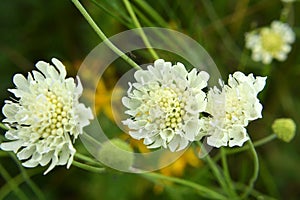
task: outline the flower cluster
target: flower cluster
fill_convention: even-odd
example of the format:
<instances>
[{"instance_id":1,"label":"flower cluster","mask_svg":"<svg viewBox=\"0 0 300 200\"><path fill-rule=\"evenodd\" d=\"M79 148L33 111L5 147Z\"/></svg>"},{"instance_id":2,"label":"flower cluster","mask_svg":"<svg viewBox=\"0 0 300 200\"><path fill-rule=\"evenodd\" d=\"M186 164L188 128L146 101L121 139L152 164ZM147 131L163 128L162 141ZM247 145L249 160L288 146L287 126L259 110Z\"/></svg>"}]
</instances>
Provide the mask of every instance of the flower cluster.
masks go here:
<instances>
[{"instance_id":1,"label":"flower cluster","mask_svg":"<svg viewBox=\"0 0 300 200\"><path fill-rule=\"evenodd\" d=\"M199 140L204 136L208 136L208 144L215 147L226 146L240 146L249 139L245 128L248 124L248 122L261 117L262 106L257 98L257 94L262 90L265 84L265 78L261 77L254 78L252 74L245 76L242 72L237 72L229 76L228 85L221 84L221 90L216 87L210 89L208 93L204 93L209 77L208 73L194 69L189 72L185 69L184 65L180 63L173 65L169 62L160 59L154 62L154 66L150 66L145 70L138 70L135 74L136 83L129 83L130 88L127 93L127 97L123 97L122 102L129 109L125 112L131 117L122 122L130 128L129 134L136 139L144 139L144 144L151 148L163 147L168 148L172 151L178 151L184 149L191 142Z\"/></svg>"},{"instance_id":2,"label":"flower cluster","mask_svg":"<svg viewBox=\"0 0 300 200\"><path fill-rule=\"evenodd\" d=\"M279 21L273 21L270 27L265 27L246 33L246 47L252 50L252 59L255 61L261 61L265 64L270 64L273 58L282 61L286 60L288 54L291 50L291 45L295 40L295 34L288 24L283 23Z\"/></svg>"},{"instance_id":3,"label":"flower cluster","mask_svg":"<svg viewBox=\"0 0 300 200\"><path fill-rule=\"evenodd\" d=\"M13 79L16 89L10 89L9 91L14 94L18 100L6 100L2 112L6 118L2 121L10 127L4 136L11 141L1 143L1 150L14 151L20 160L24 160L23 165L27 167L34 167L38 165L45 166L51 161L51 163L45 174L51 170L57 165L65 165L70 166L73 160L73 157L76 151L72 144L83 131L83 127L88 125L93 117L91 109L86 107L78 101L83 89L78 77L77 80L77 86L73 78L66 78L66 73L65 66L58 60L53 57L52 61L55 67L43 61L39 61L35 66L39 71L33 71L29 73L27 79L22 74L16 74Z\"/></svg>"}]
</instances>

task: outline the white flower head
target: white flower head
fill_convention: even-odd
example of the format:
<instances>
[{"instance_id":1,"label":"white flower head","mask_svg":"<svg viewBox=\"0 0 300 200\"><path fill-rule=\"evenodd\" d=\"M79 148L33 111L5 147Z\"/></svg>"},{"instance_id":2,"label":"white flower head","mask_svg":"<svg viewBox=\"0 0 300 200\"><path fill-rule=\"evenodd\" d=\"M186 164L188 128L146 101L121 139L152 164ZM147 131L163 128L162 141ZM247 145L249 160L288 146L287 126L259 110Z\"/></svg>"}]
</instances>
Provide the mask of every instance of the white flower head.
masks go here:
<instances>
[{"instance_id":1,"label":"white flower head","mask_svg":"<svg viewBox=\"0 0 300 200\"><path fill-rule=\"evenodd\" d=\"M39 61L35 66L39 71L34 70L28 74L27 80L22 74L16 74L13 79L16 89L8 90L13 93L18 100L6 100L2 111L6 119L3 120L10 128L5 135L9 142L3 142L0 146L2 150L15 152L19 160L23 160L24 167L34 167L38 165L45 166L51 161L51 164L44 174L48 172L58 165L67 165L67 169L71 164L76 151L72 144L83 131L83 127L87 126L93 118L93 115L90 108L86 108L83 104L78 101L83 89L78 76L77 79L77 86L73 78L66 78L66 73L65 66L58 60L53 57L52 61L55 67L43 61Z\"/></svg>"},{"instance_id":2,"label":"white flower head","mask_svg":"<svg viewBox=\"0 0 300 200\"><path fill-rule=\"evenodd\" d=\"M184 149L190 142L195 140L198 135L203 124L203 120L200 117L200 113L206 109L206 95L202 89L206 87L209 77L208 73L202 71L198 72L194 69L188 72L183 64L178 62L177 64L173 65L169 62L159 59L154 62L154 66L149 65L146 70L137 70L134 75L137 83L129 83L130 87L128 91L128 97L123 97L122 102L128 109L125 113L132 117L122 122L130 128L129 134L136 139L144 139L144 144L151 148L156 148L161 147L168 148L172 151L178 151Z\"/></svg>"},{"instance_id":3,"label":"white flower head","mask_svg":"<svg viewBox=\"0 0 300 200\"><path fill-rule=\"evenodd\" d=\"M242 146L244 142L249 139L245 128L250 121L261 118L262 107L257 96L259 92L263 89L265 85L266 77L255 77L250 73L247 77L241 72L235 72L234 74L229 76L228 85L221 84L221 90L216 87L211 89L207 94L208 102L206 111L212 116L206 118L207 143L212 146L216 147L227 146Z\"/></svg>"},{"instance_id":4,"label":"white flower head","mask_svg":"<svg viewBox=\"0 0 300 200\"><path fill-rule=\"evenodd\" d=\"M270 27L264 27L245 34L246 43L246 47L252 50L252 59L255 61L261 61L265 64L270 64L273 58L282 61L286 60L288 54L291 50L291 45L295 40L295 34L289 25L278 21L273 21Z\"/></svg>"}]
</instances>

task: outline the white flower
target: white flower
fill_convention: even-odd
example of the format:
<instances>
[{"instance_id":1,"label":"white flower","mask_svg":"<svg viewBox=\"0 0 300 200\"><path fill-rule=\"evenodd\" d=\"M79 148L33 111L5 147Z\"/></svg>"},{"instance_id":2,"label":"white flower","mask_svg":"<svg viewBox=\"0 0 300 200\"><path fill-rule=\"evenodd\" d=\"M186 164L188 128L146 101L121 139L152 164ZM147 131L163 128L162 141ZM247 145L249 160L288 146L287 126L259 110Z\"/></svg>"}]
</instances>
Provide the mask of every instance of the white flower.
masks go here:
<instances>
[{"instance_id":1,"label":"white flower","mask_svg":"<svg viewBox=\"0 0 300 200\"><path fill-rule=\"evenodd\" d=\"M212 116L206 118L206 135L208 135L207 142L210 145L215 147L226 146L242 146L244 142L249 139L245 128L248 124L248 122L262 117L261 113L262 111L262 107L256 95L264 88L266 77L255 77L250 73L247 77L241 72L235 72L234 74L229 76L228 85L221 84L221 90L215 87L210 90L207 95L208 100L206 112L207 112Z\"/></svg>"},{"instance_id":2,"label":"white flower","mask_svg":"<svg viewBox=\"0 0 300 200\"><path fill-rule=\"evenodd\" d=\"M165 62L161 59L154 61L154 66L148 66L146 70L138 70L134 75L137 83L129 83L130 87L128 91L128 97L123 97L122 102L129 109L125 112L132 117L122 122L130 128L129 134L136 139L144 139L144 144L151 148L163 147L168 148L172 151L178 151L184 149L188 145L190 141L194 141L198 134L204 121L200 119L200 112L204 111L206 107L206 94L201 90L206 87L209 76L205 71L198 72L194 69L188 73L182 62L172 66L171 62Z\"/></svg>"},{"instance_id":3,"label":"white flower","mask_svg":"<svg viewBox=\"0 0 300 200\"><path fill-rule=\"evenodd\" d=\"M273 58L282 61L286 60L288 54L291 50L291 45L295 40L295 34L288 24L283 23L279 21L274 21L271 23L271 27L265 27L245 34L246 43L246 47L252 50L252 59L255 61L261 61L265 64L270 64Z\"/></svg>"},{"instance_id":4,"label":"white flower","mask_svg":"<svg viewBox=\"0 0 300 200\"><path fill-rule=\"evenodd\" d=\"M10 128L5 135L9 142L3 142L0 146L2 150L16 152L19 160L24 160L23 165L26 167L34 167L38 165L45 166L51 161L51 164L44 174L48 173L51 170L57 165L67 165L67 169L71 164L76 151L71 143L84 131L81 129L89 124L93 116L90 108L86 108L83 104L79 103L78 100L82 93L83 88L77 76L77 86L73 78L66 78L66 73L65 66L58 60L53 57L52 61L55 67L43 61L39 61L35 66L40 72L34 70L28 74L27 80L22 74L16 74L13 79L16 89L8 90L13 93L18 100L11 101L7 100L2 110L6 118L2 121L7 124Z\"/></svg>"}]
</instances>

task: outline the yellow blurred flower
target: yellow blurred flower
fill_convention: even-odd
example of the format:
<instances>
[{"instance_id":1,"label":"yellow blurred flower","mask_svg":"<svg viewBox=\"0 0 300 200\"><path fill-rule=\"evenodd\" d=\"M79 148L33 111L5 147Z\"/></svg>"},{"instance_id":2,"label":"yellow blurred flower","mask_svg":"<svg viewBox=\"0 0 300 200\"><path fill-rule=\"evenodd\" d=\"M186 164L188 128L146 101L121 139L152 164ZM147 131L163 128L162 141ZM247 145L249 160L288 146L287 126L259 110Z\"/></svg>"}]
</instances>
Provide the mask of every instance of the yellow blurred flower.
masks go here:
<instances>
[{"instance_id":1,"label":"yellow blurred flower","mask_svg":"<svg viewBox=\"0 0 300 200\"><path fill-rule=\"evenodd\" d=\"M201 166L202 162L201 161L195 154L194 150L191 148L190 148L186 150L180 158L170 165L166 167L161 169L160 172L165 175L170 176L183 176L184 174L185 169L189 166L192 167L196 167L194 168ZM162 158L163 160L167 159L172 152L168 152Z\"/></svg>"}]
</instances>

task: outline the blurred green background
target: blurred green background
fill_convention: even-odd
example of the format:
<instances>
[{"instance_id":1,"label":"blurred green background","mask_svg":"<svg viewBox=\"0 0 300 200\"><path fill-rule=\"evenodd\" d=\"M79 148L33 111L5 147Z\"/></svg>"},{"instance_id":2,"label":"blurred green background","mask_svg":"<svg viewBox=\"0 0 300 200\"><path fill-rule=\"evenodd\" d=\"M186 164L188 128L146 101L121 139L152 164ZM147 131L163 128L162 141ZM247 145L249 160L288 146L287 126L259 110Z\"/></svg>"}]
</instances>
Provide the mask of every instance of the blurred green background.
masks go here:
<instances>
[{"instance_id":1,"label":"blurred green background","mask_svg":"<svg viewBox=\"0 0 300 200\"><path fill-rule=\"evenodd\" d=\"M254 28L268 25L274 20L279 20L284 4L279 0L249 0L229 1L217 0L213 1L205 0L200 1L194 0L189 1L171 0L152 1L136 0L131 2L142 25L170 28L184 33L196 40L207 50L217 65L224 79L231 73L237 70L258 75L266 75L266 68L270 68L266 89L259 96L264 107L263 118L251 123L248 129L249 135L255 140L271 134L271 125L274 119L281 117L289 117L294 119L298 126L300 121L300 59L299 55L300 43L300 1L296 2L291 6L287 21L293 28L297 36L287 60L283 62L274 62L269 66L254 62L250 58L250 51L244 49L244 34ZM2 0L0 4L0 106L10 95L6 90L13 87L12 78L16 72L25 74L34 68L34 64L41 59L50 62L52 57L57 57L66 65L70 76L75 75L76 71L87 54L101 41L74 6L71 1L53 0L49 1L29 0L25 1L17 0ZM137 175L112 172L101 174L94 174L72 167L69 171L62 167L56 167L52 172L45 176L41 175L44 168L28 169L25 173L36 183L47 199L187 199L199 199L195 191L169 183L153 183ZM300 199L300 165L299 130L295 138L289 144L276 140L257 149L259 155L261 167L258 181L255 188L259 191L277 199ZM120 32L135 27L122 1L114 0L93 0L82 2L108 37ZM6 179L11 178L20 182L19 189L25 193L29 199L38 199L25 180L18 166L9 153L1 152L1 158L0 194L7 194L4 199L18 199ZM206 185L215 184L204 163L195 166L187 161L182 161L183 167L174 169L181 172L173 174ZM251 156L247 153L242 153L235 156L229 156L229 165L234 180L248 180L252 170ZM109 111L105 108L110 106L110 101L100 101L99 116L108 130L112 130L111 135L118 134L114 124L109 118ZM107 75L107 79L117 80L124 70L115 65ZM103 84L109 96L113 82L108 81ZM143 60L143 56L138 54L132 59ZM84 152L84 148L78 141L76 146ZM144 5L148 5L155 14L151 13ZM100 100L106 98L99 95Z\"/></svg>"}]
</instances>

